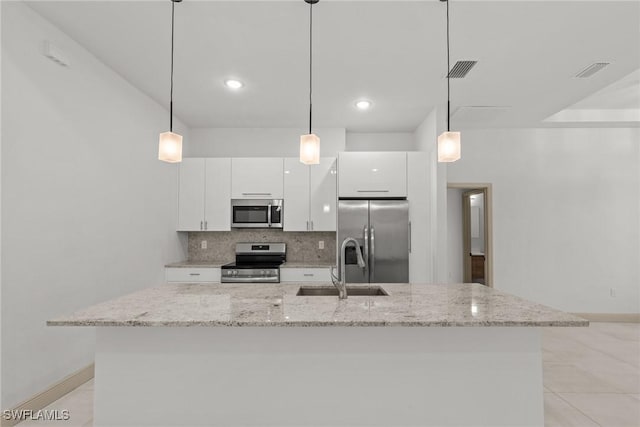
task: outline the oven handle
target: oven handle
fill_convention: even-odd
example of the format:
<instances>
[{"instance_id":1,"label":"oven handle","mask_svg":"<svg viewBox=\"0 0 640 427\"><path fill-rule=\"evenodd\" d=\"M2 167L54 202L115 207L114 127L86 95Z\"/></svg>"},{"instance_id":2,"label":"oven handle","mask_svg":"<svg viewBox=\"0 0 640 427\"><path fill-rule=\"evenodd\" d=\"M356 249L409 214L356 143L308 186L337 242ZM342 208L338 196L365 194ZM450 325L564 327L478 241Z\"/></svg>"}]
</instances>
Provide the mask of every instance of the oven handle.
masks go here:
<instances>
[{"instance_id":1,"label":"oven handle","mask_svg":"<svg viewBox=\"0 0 640 427\"><path fill-rule=\"evenodd\" d=\"M272 220L271 216L272 204L270 203L268 204L268 208L267 217L268 227L271 227L272 225Z\"/></svg>"},{"instance_id":2,"label":"oven handle","mask_svg":"<svg viewBox=\"0 0 640 427\"><path fill-rule=\"evenodd\" d=\"M221 283L280 283L280 276L273 276L271 277L221 277Z\"/></svg>"}]
</instances>

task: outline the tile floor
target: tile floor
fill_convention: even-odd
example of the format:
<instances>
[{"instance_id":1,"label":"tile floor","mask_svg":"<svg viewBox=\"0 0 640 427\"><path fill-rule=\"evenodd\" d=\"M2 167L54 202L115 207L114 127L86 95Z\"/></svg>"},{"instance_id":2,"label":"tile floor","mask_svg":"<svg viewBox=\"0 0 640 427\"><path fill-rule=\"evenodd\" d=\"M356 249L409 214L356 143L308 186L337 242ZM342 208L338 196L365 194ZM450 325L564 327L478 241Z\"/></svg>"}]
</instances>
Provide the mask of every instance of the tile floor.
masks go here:
<instances>
[{"instance_id":1,"label":"tile floor","mask_svg":"<svg viewBox=\"0 0 640 427\"><path fill-rule=\"evenodd\" d=\"M546 328L543 333L543 353L545 420L545 427L640 427L640 323L592 323L589 328ZM93 399L93 381L90 381L50 405L47 409L69 409L71 420L54 422L28 421L20 423L20 427L38 426L83 427L92 425Z\"/></svg>"}]
</instances>

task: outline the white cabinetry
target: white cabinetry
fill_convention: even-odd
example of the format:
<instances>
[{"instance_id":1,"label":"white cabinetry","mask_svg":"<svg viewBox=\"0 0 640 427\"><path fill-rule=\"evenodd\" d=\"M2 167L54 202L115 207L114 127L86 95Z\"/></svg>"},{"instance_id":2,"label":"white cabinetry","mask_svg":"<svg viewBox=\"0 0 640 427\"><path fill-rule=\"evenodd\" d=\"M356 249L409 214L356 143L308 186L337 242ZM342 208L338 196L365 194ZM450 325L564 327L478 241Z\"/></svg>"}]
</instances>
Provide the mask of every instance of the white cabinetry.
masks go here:
<instances>
[{"instance_id":1,"label":"white cabinetry","mask_svg":"<svg viewBox=\"0 0 640 427\"><path fill-rule=\"evenodd\" d=\"M337 175L335 158L320 158L320 164L309 166L300 163L299 158L284 158L284 231L336 231Z\"/></svg>"},{"instance_id":2,"label":"white cabinetry","mask_svg":"<svg viewBox=\"0 0 640 427\"><path fill-rule=\"evenodd\" d=\"M382 197L407 197L407 152L341 152L339 156L338 166L339 170L339 197L377 198Z\"/></svg>"},{"instance_id":3,"label":"white cabinetry","mask_svg":"<svg viewBox=\"0 0 640 427\"><path fill-rule=\"evenodd\" d=\"M284 218L283 231L310 231L309 216L309 181L310 167L301 163L298 158L284 158Z\"/></svg>"},{"instance_id":4,"label":"white cabinetry","mask_svg":"<svg viewBox=\"0 0 640 427\"><path fill-rule=\"evenodd\" d=\"M328 267L326 268L280 268L280 278L281 282L331 282L330 272Z\"/></svg>"},{"instance_id":5,"label":"white cabinetry","mask_svg":"<svg viewBox=\"0 0 640 427\"><path fill-rule=\"evenodd\" d=\"M310 200L309 217L312 231L336 231L337 211L337 162L335 158L321 158L319 165L310 166L310 188L309 192Z\"/></svg>"},{"instance_id":6,"label":"white cabinetry","mask_svg":"<svg viewBox=\"0 0 640 427\"><path fill-rule=\"evenodd\" d=\"M221 276L221 268L165 268L166 282L210 282L219 283Z\"/></svg>"},{"instance_id":7,"label":"white cabinetry","mask_svg":"<svg viewBox=\"0 0 640 427\"><path fill-rule=\"evenodd\" d=\"M231 178L231 158L185 158L180 165L179 180L178 209L178 231L223 231L230 230L230 200Z\"/></svg>"},{"instance_id":8,"label":"white cabinetry","mask_svg":"<svg viewBox=\"0 0 640 427\"><path fill-rule=\"evenodd\" d=\"M283 158L232 158L232 199L283 199Z\"/></svg>"},{"instance_id":9,"label":"white cabinetry","mask_svg":"<svg viewBox=\"0 0 640 427\"><path fill-rule=\"evenodd\" d=\"M429 270L430 265L428 245L429 239L430 217L429 194L428 188L429 182L429 168L425 166L428 164L429 154L424 152L409 152L407 159L408 192L407 197L409 201L410 241L409 266L409 283L428 283L432 281Z\"/></svg>"}]
</instances>

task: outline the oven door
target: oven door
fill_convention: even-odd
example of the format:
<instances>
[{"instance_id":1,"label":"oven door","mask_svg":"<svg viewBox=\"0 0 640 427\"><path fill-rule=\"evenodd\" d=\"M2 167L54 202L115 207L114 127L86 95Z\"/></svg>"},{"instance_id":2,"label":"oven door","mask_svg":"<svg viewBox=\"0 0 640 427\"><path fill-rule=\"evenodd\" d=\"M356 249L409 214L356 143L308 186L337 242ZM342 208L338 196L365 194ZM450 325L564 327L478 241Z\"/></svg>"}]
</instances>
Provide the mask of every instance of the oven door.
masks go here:
<instances>
[{"instance_id":1,"label":"oven door","mask_svg":"<svg viewBox=\"0 0 640 427\"><path fill-rule=\"evenodd\" d=\"M283 228L283 200L259 200L237 199L232 199L231 204L231 227L236 228Z\"/></svg>"}]
</instances>

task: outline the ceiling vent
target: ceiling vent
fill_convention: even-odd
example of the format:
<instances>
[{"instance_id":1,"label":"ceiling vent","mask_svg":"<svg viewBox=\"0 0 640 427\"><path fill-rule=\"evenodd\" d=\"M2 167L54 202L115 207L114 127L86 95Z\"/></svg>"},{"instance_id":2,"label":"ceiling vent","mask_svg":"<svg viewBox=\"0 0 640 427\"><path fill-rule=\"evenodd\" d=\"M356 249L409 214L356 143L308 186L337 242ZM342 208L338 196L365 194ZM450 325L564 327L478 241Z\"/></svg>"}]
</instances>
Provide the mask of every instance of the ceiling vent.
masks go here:
<instances>
[{"instance_id":1,"label":"ceiling vent","mask_svg":"<svg viewBox=\"0 0 640 427\"><path fill-rule=\"evenodd\" d=\"M605 62L597 62L590 65L583 70L577 74L576 73L575 77L580 78L586 78L590 77L604 68L610 64L611 63Z\"/></svg>"},{"instance_id":2,"label":"ceiling vent","mask_svg":"<svg viewBox=\"0 0 640 427\"><path fill-rule=\"evenodd\" d=\"M448 76L450 78L465 78L469 72L477 63L477 61L467 60L457 61L451 69Z\"/></svg>"}]
</instances>

